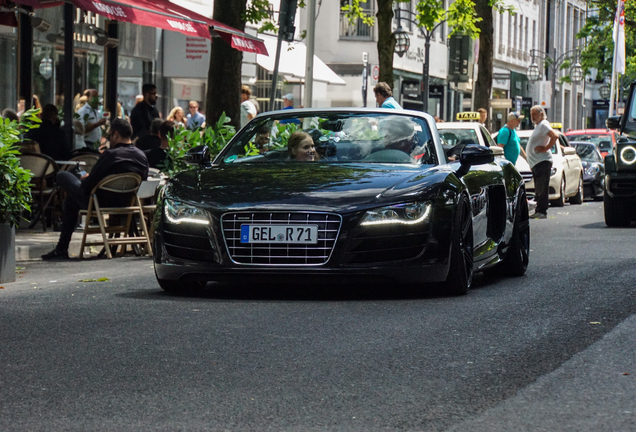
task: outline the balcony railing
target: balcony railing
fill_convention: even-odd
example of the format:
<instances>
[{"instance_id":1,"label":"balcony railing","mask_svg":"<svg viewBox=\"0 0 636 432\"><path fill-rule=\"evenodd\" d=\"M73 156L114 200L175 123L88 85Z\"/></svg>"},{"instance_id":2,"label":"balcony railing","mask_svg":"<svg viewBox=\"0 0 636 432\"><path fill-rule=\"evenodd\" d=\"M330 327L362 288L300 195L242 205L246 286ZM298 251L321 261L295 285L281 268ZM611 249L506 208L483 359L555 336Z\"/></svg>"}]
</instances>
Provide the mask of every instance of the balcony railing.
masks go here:
<instances>
[{"instance_id":1,"label":"balcony railing","mask_svg":"<svg viewBox=\"0 0 636 432\"><path fill-rule=\"evenodd\" d=\"M353 24L349 22L345 11L340 11L340 33L339 35L341 39L373 40L373 32L372 27L366 24L359 18L355 19ZM373 10L368 9L363 10L366 15L373 16Z\"/></svg>"}]
</instances>

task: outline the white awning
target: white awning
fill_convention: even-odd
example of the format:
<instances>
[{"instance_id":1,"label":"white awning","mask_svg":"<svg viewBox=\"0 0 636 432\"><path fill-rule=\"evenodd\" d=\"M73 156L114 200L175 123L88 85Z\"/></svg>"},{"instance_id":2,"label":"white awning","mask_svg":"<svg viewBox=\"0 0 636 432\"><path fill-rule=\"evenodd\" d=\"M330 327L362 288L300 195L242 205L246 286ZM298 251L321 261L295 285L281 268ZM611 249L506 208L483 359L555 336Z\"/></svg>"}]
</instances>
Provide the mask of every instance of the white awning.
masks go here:
<instances>
[{"instance_id":1,"label":"white awning","mask_svg":"<svg viewBox=\"0 0 636 432\"><path fill-rule=\"evenodd\" d=\"M301 42L296 42L290 43L283 41L281 48L280 60L278 74L284 76L299 79L304 79L305 75L306 61L306 45ZM346 85L346 82L340 77L323 62L318 57L314 55L314 69L313 80L338 85ZM271 72L274 70L277 38L260 35L258 36L264 41L270 56L257 55L257 64Z\"/></svg>"}]
</instances>

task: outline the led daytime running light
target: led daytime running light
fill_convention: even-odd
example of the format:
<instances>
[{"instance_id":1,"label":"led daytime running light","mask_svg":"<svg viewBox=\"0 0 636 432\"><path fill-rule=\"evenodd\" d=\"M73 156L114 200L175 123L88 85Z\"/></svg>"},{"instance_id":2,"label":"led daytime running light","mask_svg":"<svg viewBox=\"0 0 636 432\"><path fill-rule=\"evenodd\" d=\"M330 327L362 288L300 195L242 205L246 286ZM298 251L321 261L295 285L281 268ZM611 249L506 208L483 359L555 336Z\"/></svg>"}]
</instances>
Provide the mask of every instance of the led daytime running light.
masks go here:
<instances>
[{"instance_id":1,"label":"led daytime running light","mask_svg":"<svg viewBox=\"0 0 636 432\"><path fill-rule=\"evenodd\" d=\"M203 225L209 225L209 221L204 219L198 219L190 217L173 217L170 213L169 207L176 205L174 202L170 203L167 202L164 208L164 213L168 221L175 224L188 223L198 224Z\"/></svg>"},{"instance_id":2,"label":"led daytime running light","mask_svg":"<svg viewBox=\"0 0 636 432\"><path fill-rule=\"evenodd\" d=\"M636 149L632 146L625 146L627 147L623 147L620 153L621 160L624 164L631 165L635 163L636 161ZM628 161L626 157L625 156L626 151L631 151L631 160Z\"/></svg>"},{"instance_id":3,"label":"led daytime running light","mask_svg":"<svg viewBox=\"0 0 636 432\"><path fill-rule=\"evenodd\" d=\"M408 221L399 219L394 219L374 221L368 221L360 223L363 226L386 225L392 224L409 225L414 225L422 222L427 219L431 209L430 203L426 208L425 212L417 219Z\"/></svg>"}]
</instances>

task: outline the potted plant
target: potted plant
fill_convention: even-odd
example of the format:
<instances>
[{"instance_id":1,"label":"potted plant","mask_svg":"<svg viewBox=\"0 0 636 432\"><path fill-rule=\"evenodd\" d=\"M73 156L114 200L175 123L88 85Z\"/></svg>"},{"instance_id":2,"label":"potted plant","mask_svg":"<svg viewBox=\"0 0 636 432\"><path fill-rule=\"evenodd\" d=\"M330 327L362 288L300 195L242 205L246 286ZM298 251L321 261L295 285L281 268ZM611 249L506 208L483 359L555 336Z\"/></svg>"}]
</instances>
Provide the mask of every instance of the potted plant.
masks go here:
<instances>
[{"instance_id":1,"label":"potted plant","mask_svg":"<svg viewBox=\"0 0 636 432\"><path fill-rule=\"evenodd\" d=\"M22 115L21 123L0 118L0 283L11 282L15 281L15 228L19 223L23 211L30 211L31 196L30 181L32 175L30 171L25 169L20 166L18 143L22 140L22 133L29 129L37 127L40 120L37 116L38 110L29 110Z\"/></svg>"},{"instance_id":2,"label":"potted plant","mask_svg":"<svg viewBox=\"0 0 636 432\"><path fill-rule=\"evenodd\" d=\"M235 134L237 130L229 123L231 119L222 113L218 121L214 124L203 129L187 130L189 129L181 129L176 131L173 137L169 137L169 146L167 150L167 156L164 162L160 167L161 171L170 177L177 173L191 168L182 160L189 149L202 145L207 145L212 159L217 155Z\"/></svg>"}]
</instances>

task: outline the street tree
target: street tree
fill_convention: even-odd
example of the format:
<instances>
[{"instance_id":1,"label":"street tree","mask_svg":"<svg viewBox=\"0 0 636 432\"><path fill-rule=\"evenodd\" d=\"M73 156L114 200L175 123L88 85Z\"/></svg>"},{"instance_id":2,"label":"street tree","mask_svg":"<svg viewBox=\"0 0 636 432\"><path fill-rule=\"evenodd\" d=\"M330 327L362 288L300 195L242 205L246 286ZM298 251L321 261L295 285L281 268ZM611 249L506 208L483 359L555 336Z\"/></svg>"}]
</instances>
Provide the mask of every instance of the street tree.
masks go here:
<instances>
[{"instance_id":1,"label":"street tree","mask_svg":"<svg viewBox=\"0 0 636 432\"><path fill-rule=\"evenodd\" d=\"M240 105L241 77L241 68L243 56L242 52L233 48L227 42L217 39L211 44L210 63L208 74L208 87L206 97L206 106L207 124L215 124L224 112L231 119L231 123L235 128L240 128ZM214 0L214 6L213 19L241 31L245 30L246 23L257 23L262 24L261 30L275 29L271 19L269 2L265 0L249 0Z\"/></svg>"},{"instance_id":2,"label":"street tree","mask_svg":"<svg viewBox=\"0 0 636 432\"><path fill-rule=\"evenodd\" d=\"M475 0L475 11L479 19L477 26L479 30L479 40L478 73L476 82L474 83L475 87L473 105L475 109L484 108L489 112L492 87L493 75L494 37L493 11L500 14L507 12L514 14L515 12L514 7L505 4L503 0Z\"/></svg>"},{"instance_id":3,"label":"street tree","mask_svg":"<svg viewBox=\"0 0 636 432\"><path fill-rule=\"evenodd\" d=\"M595 80L599 82L603 81L604 77L611 74L614 46L612 35L617 4L616 0L596 0L588 2L589 12L585 24L577 35L577 38L585 38L585 44L581 54L580 62L586 73L590 73L592 69L596 72ZM636 56L633 52L636 48L636 20L632 17L636 16L636 0L625 0L625 14L626 76L636 76Z\"/></svg>"},{"instance_id":4,"label":"street tree","mask_svg":"<svg viewBox=\"0 0 636 432\"><path fill-rule=\"evenodd\" d=\"M482 86L477 88L480 101L487 107L489 102L492 83L493 29L493 20L492 15L493 9L501 13L507 11L514 12L513 8L504 4L502 0L455 0L445 9L443 0L418 0L415 6L415 24L420 28L427 41L441 24L447 24L450 30L448 37L457 34L467 35L473 38L480 37L479 75L480 79L488 80ZM396 42L393 33L391 24L394 16L393 7L394 3L408 2L410 0L377 0L378 55L380 72L379 79L393 87L393 56ZM374 25L376 20L365 14L362 4L372 0L352 0L350 4L343 6L342 10L346 11L350 21L361 18L367 25ZM482 95L486 95L486 101L482 102Z\"/></svg>"}]
</instances>

